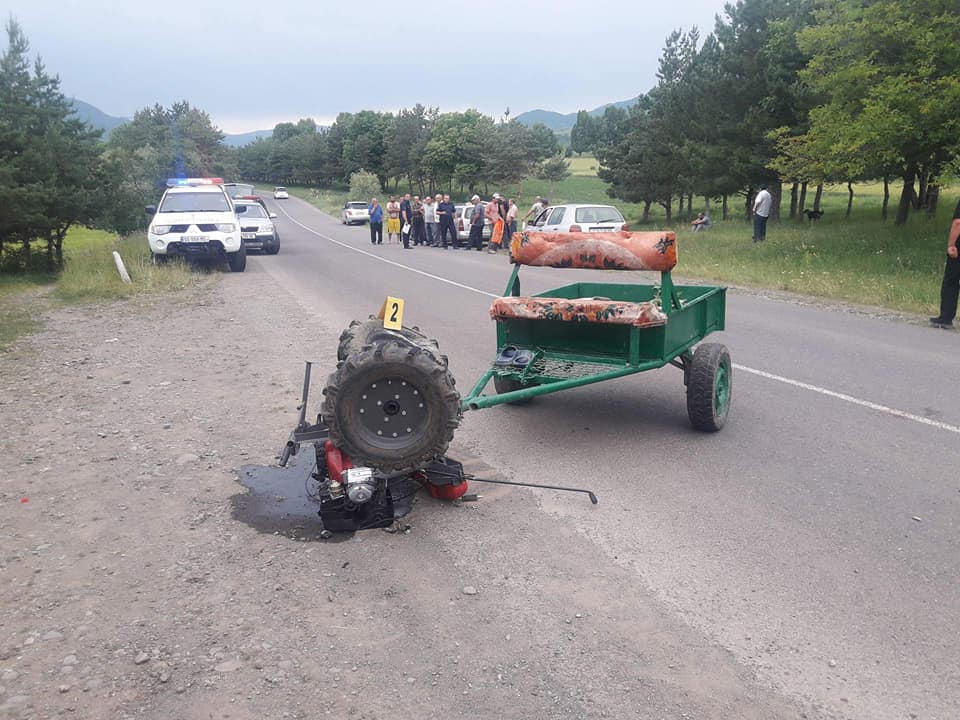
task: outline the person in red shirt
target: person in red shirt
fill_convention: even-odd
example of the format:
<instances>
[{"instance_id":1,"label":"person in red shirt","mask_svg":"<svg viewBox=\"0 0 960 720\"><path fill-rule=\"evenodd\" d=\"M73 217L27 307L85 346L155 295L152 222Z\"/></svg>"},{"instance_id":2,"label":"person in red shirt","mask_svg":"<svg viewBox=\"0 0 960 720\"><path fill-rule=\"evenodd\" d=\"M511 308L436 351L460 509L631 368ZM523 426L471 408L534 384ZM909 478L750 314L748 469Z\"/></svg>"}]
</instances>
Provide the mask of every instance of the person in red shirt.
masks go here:
<instances>
[{"instance_id":1,"label":"person in red shirt","mask_svg":"<svg viewBox=\"0 0 960 720\"><path fill-rule=\"evenodd\" d=\"M940 312L938 316L930 319L932 326L948 329L953 328L953 321L956 316L960 291L960 202L958 202L953 218L948 237L946 263L941 288Z\"/></svg>"},{"instance_id":2,"label":"person in red shirt","mask_svg":"<svg viewBox=\"0 0 960 720\"><path fill-rule=\"evenodd\" d=\"M486 206L484 210L484 214L487 220L489 220L492 226L492 233L488 249L488 253L495 254L499 249L502 241L504 229L504 221L501 215L500 208L500 201L501 197L499 193L494 193L491 200Z\"/></svg>"}]
</instances>

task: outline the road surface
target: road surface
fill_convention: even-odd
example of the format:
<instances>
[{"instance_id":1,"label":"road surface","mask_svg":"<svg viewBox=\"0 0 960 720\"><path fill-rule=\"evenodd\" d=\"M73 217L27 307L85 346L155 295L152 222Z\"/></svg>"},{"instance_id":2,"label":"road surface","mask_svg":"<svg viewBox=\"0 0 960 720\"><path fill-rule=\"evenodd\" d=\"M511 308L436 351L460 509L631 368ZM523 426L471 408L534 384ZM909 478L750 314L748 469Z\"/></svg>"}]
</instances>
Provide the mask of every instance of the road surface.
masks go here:
<instances>
[{"instance_id":1,"label":"road surface","mask_svg":"<svg viewBox=\"0 0 960 720\"><path fill-rule=\"evenodd\" d=\"M602 658L599 666L631 666L630 642L613 643L664 629L664 646L694 644L702 663L685 669L684 692L718 698L707 717L765 717L938 718L960 718L960 473L960 335L869 313L733 291L728 294L727 331L713 338L729 346L735 364L732 414L724 431L707 436L688 427L682 378L673 367L541 398L524 407L500 407L467 414L454 442L513 479L590 486L602 499L597 508L561 493L517 491L508 516L481 529L501 552L519 542L550 555L552 533L575 533L597 576L616 577L618 586L599 580L597 591L617 606L621 623L601 630L618 659ZM269 201L284 243L280 256L253 258L246 272L268 274L305 309L336 328L376 311L386 294L406 299L405 320L437 338L462 391L468 388L493 357L494 326L486 310L505 285L509 268L503 255L424 248L406 251L398 245L371 246L367 227L345 227L301 200ZM525 294L564 284L583 272L523 267L521 279ZM580 597L591 588L537 576L551 595ZM331 368L334 349L319 341L308 348ZM589 674L593 659L557 656L560 664L577 663Z\"/></svg>"}]
</instances>

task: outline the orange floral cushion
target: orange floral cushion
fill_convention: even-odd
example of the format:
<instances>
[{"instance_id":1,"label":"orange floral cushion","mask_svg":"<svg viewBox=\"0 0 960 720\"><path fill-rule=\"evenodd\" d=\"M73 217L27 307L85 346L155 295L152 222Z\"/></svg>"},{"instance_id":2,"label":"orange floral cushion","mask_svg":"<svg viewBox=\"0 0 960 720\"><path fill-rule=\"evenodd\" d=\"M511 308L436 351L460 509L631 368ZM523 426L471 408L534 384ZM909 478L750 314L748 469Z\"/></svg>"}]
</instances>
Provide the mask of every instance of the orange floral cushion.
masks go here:
<instances>
[{"instance_id":1,"label":"orange floral cushion","mask_svg":"<svg viewBox=\"0 0 960 720\"><path fill-rule=\"evenodd\" d=\"M519 232L513 235L510 248L512 261L521 265L599 269L668 271L677 265L676 237L674 232L624 232L565 233Z\"/></svg>"},{"instance_id":2,"label":"orange floral cushion","mask_svg":"<svg viewBox=\"0 0 960 720\"><path fill-rule=\"evenodd\" d=\"M501 297L494 301L490 310L491 317L495 319L507 319L507 318L630 325L644 327L663 325L667 322L667 317L655 302L643 302L635 303L592 298L571 299L536 297Z\"/></svg>"}]
</instances>

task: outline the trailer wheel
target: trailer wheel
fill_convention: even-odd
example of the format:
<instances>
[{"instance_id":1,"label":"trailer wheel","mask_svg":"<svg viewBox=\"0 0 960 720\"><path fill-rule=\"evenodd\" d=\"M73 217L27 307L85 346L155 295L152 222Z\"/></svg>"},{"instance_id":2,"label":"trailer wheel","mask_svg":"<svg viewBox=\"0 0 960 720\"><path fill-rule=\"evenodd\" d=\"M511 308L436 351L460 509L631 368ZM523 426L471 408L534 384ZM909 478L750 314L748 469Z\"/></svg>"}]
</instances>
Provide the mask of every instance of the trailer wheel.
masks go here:
<instances>
[{"instance_id":1,"label":"trailer wheel","mask_svg":"<svg viewBox=\"0 0 960 720\"><path fill-rule=\"evenodd\" d=\"M707 343L699 346L694 354L690 365L687 389L687 407L689 420L695 429L706 432L716 432L724 426L729 410L732 386L731 362L729 352L723 344Z\"/></svg>"},{"instance_id":2,"label":"trailer wheel","mask_svg":"<svg viewBox=\"0 0 960 720\"><path fill-rule=\"evenodd\" d=\"M502 377L498 375L494 375L493 380L495 389L498 394L501 394L530 387L533 385L508 377ZM534 398L526 398L528 399L513 401L506 404L511 405L525 405L531 403Z\"/></svg>"},{"instance_id":3,"label":"trailer wheel","mask_svg":"<svg viewBox=\"0 0 960 720\"><path fill-rule=\"evenodd\" d=\"M381 340L347 356L328 380L321 414L330 431L330 438L338 448L349 456L355 465L372 467L383 472L407 472L420 469L445 453L461 418L460 396L445 362L427 349L400 338Z\"/></svg>"},{"instance_id":4,"label":"trailer wheel","mask_svg":"<svg viewBox=\"0 0 960 720\"><path fill-rule=\"evenodd\" d=\"M343 361L350 355L369 345L374 334L386 332L397 332L408 340L424 347L445 360L444 356L439 356L439 343L434 339L430 339L421 333L418 328L405 326L399 331L386 331L381 320L372 315L367 321L354 320L340 335L337 356L338 361Z\"/></svg>"}]
</instances>

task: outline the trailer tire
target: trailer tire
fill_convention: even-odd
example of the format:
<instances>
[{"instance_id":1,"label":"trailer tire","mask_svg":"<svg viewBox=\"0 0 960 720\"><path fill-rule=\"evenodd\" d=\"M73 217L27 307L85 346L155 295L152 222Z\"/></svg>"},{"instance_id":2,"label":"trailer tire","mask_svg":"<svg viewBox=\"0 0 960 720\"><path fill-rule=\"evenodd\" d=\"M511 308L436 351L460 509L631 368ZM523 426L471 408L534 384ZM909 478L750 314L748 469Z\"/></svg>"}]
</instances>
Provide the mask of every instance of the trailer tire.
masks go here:
<instances>
[{"instance_id":1,"label":"trailer tire","mask_svg":"<svg viewBox=\"0 0 960 720\"><path fill-rule=\"evenodd\" d=\"M421 333L417 327L402 327L400 331L386 331L381 320L372 316L364 321L354 320L340 335L337 354L338 361L343 361L352 354L359 351L370 344L372 336L378 333L389 332L396 332L408 340L425 348L446 361L446 357L439 354L439 343L434 339L430 339Z\"/></svg>"},{"instance_id":2,"label":"trailer tire","mask_svg":"<svg viewBox=\"0 0 960 720\"><path fill-rule=\"evenodd\" d=\"M494 375L493 379L495 391L500 394L531 387L533 383L527 383L507 377L502 377L498 375ZM513 401L506 404L511 405L526 405L532 402L533 398L526 398L528 399Z\"/></svg>"},{"instance_id":3,"label":"trailer tire","mask_svg":"<svg viewBox=\"0 0 960 720\"><path fill-rule=\"evenodd\" d=\"M689 420L695 429L706 432L717 432L724 426L729 412L732 386L732 370L729 351L723 344L707 343L697 347L690 364L687 388L687 407Z\"/></svg>"},{"instance_id":4,"label":"trailer tire","mask_svg":"<svg viewBox=\"0 0 960 720\"><path fill-rule=\"evenodd\" d=\"M331 441L358 466L368 466L383 472L411 472L422 468L445 453L462 417L459 394L445 361L425 348L401 338L379 340L348 356L329 379L323 392L325 397L321 413L323 420L329 427Z\"/></svg>"}]
</instances>

